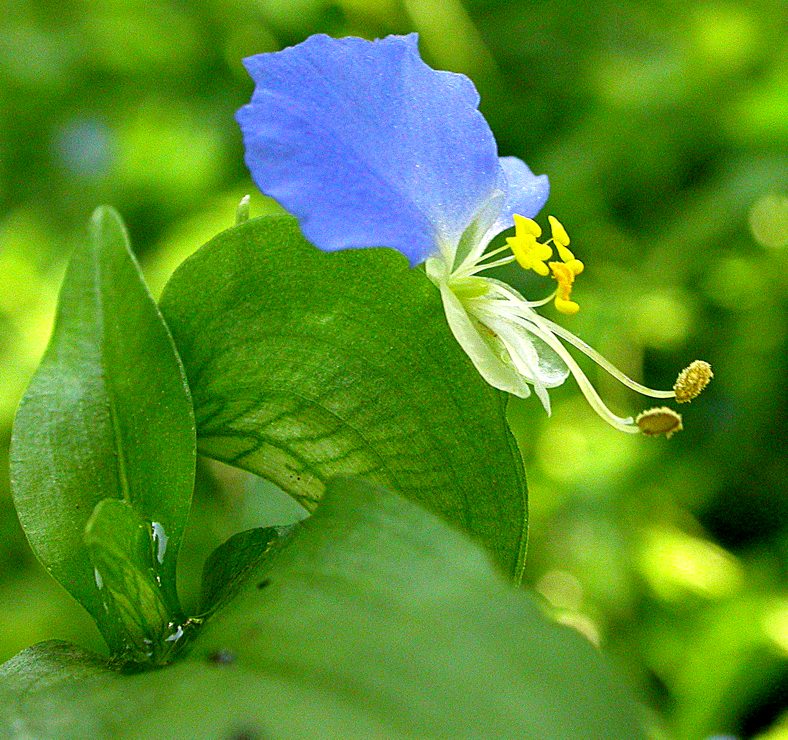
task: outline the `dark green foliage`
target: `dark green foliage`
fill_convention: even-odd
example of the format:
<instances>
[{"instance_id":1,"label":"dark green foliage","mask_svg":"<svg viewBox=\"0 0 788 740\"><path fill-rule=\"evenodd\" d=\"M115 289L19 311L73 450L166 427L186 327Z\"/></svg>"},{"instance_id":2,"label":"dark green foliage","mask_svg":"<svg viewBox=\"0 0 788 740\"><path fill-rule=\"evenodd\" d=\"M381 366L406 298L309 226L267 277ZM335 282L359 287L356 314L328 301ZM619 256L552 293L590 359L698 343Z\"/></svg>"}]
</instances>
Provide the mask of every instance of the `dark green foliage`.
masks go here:
<instances>
[{"instance_id":1,"label":"dark green foliage","mask_svg":"<svg viewBox=\"0 0 788 740\"><path fill-rule=\"evenodd\" d=\"M204 625L185 660L156 671L127 676L107 668L98 658L65 643L45 643L27 650L0 668L0 734L43 738L178 737L234 737L244 733L256 737L513 737L543 739L581 737L631 740L641 736L634 705L592 647L576 633L546 621L530 598L503 581L481 550L437 518L385 489L354 479L332 480L316 513L297 528L289 544L271 559L264 556L271 533L244 533L215 555L213 567L229 572L242 563L237 595ZM249 555L256 547L260 561L252 564Z\"/></svg>"}]
</instances>

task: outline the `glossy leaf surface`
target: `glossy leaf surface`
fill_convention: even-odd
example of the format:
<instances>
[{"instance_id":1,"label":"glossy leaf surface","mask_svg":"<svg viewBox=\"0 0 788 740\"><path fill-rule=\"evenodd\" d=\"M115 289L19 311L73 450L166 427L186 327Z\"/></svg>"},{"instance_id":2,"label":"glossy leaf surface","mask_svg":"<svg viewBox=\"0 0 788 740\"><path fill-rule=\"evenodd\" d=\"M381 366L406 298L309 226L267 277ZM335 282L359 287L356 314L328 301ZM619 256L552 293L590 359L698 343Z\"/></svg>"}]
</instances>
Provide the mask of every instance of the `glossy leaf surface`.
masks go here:
<instances>
[{"instance_id":1,"label":"glossy leaf surface","mask_svg":"<svg viewBox=\"0 0 788 740\"><path fill-rule=\"evenodd\" d=\"M163 552L154 539L150 523L141 519L128 502L117 499L105 499L98 504L86 526L85 540L106 614L123 634L122 644L113 651L122 654L125 660L143 664L164 662L182 636L180 607L176 600L168 602L166 592L162 590L157 571Z\"/></svg>"},{"instance_id":2,"label":"glossy leaf surface","mask_svg":"<svg viewBox=\"0 0 788 740\"><path fill-rule=\"evenodd\" d=\"M19 518L34 550L46 568L93 616L114 652L121 651L125 633L105 611L84 537L86 525L97 504L106 499L122 499L151 527L162 555L156 566L167 601L175 604L175 568L178 548L191 501L195 459L195 444L193 414L185 378L171 338L130 251L126 233L118 215L110 208L98 208L92 219L89 239L75 252L64 279L54 331L47 351L23 398L14 425L11 460L14 499Z\"/></svg>"},{"instance_id":3,"label":"glossy leaf surface","mask_svg":"<svg viewBox=\"0 0 788 740\"><path fill-rule=\"evenodd\" d=\"M505 420L506 396L484 383L453 337L445 321L438 292L421 271L409 269L404 258L390 249L367 249L324 254L305 241L291 217L252 220L218 235L177 270L164 292L160 305L182 357L194 398L199 450L206 455L251 471L274 482L311 510L321 498L326 480L335 475L356 474L388 486L455 523L486 545L507 572L518 579L524 559L527 515L525 483L521 460Z\"/></svg>"}]
</instances>

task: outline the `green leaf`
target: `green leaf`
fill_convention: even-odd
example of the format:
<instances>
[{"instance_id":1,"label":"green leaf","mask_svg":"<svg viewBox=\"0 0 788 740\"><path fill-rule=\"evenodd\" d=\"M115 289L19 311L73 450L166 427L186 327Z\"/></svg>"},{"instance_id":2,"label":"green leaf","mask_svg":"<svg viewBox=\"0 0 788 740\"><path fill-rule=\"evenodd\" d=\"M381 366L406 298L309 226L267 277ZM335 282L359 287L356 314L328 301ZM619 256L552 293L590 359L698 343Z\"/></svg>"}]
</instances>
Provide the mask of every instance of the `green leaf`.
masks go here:
<instances>
[{"instance_id":1,"label":"green leaf","mask_svg":"<svg viewBox=\"0 0 788 740\"><path fill-rule=\"evenodd\" d=\"M575 632L547 621L527 594L506 584L480 549L434 516L398 496L358 480L331 481L323 503L312 517L298 526L289 545L271 562L267 559L250 572L234 600L206 624L186 658L160 670L127 676L101 667L92 657L60 643L47 643L24 652L0 668L0 733L15 737L239 737L437 737L598 738L631 740L642 736L631 697L615 680L599 653Z\"/></svg>"},{"instance_id":2,"label":"green leaf","mask_svg":"<svg viewBox=\"0 0 788 740\"><path fill-rule=\"evenodd\" d=\"M165 663L184 638L184 629L180 622L180 609L178 603L167 602L168 593L161 589L157 572L157 565L162 554L152 536L150 524L139 517L130 504L123 500L105 499L98 504L86 526L85 539L107 617L115 622L115 633L123 636L122 645L114 647L114 652L122 654L125 661L140 663Z\"/></svg>"},{"instance_id":3,"label":"green leaf","mask_svg":"<svg viewBox=\"0 0 788 740\"><path fill-rule=\"evenodd\" d=\"M271 561L289 540L289 536L295 527L279 527L257 528L236 534L213 552L204 565L202 591L200 601L200 612L205 613L215 610L231 600L253 571L259 578L263 570L264 563ZM258 581L258 587L264 587L266 581Z\"/></svg>"},{"instance_id":4,"label":"green leaf","mask_svg":"<svg viewBox=\"0 0 788 740\"><path fill-rule=\"evenodd\" d=\"M524 559L527 515L525 482L520 457L505 420L506 395L486 385L452 336L444 318L439 293L420 270L410 270L403 256L389 249L366 249L324 254L306 242L290 216L248 221L217 236L179 268L164 291L161 307L186 368L194 400L199 452L270 479L311 510L323 494L325 481L336 474L357 474L391 487L462 527L486 545L507 572L519 579Z\"/></svg>"},{"instance_id":5,"label":"green leaf","mask_svg":"<svg viewBox=\"0 0 788 740\"><path fill-rule=\"evenodd\" d=\"M155 562L167 603L176 603L175 570L178 550L191 499L195 460L195 430L188 388L171 337L143 281L119 216L109 208L98 208L93 217L88 241L74 253L64 280L52 339L19 407L14 426L11 455L13 494L19 518L34 550L48 571L90 612L113 650L119 650L126 640L106 613L94 575L94 567L83 539L85 527L98 502L108 499L124 499L152 528L161 557Z\"/></svg>"}]
</instances>

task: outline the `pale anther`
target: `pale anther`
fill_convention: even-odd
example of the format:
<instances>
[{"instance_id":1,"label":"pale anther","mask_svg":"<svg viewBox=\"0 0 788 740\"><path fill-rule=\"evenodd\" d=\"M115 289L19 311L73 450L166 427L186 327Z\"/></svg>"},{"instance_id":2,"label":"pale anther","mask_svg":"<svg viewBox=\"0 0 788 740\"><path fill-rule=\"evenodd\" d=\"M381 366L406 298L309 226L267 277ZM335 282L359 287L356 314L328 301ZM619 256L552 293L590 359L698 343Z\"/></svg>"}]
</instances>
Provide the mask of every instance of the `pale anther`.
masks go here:
<instances>
[{"instance_id":1,"label":"pale anther","mask_svg":"<svg viewBox=\"0 0 788 740\"><path fill-rule=\"evenodd\" d=\"M674 390L677 403L689 402L700 394L714 376L710 364L704 361L697 360L692 363L680 373L674 385Z\"/></svg>"},{"instance_id":2,"label":"pale anther","mask_svg":"<svg viewBox=\"0 0 788 740\"><path fill-rule=\"evenodd\" d=\"M668 407L659 407L649 409L641 413L636 417L635 422L645 436L656 436L663 435L668 439L675 433L682 430L683 428L681 415Z\"/></svg>"}]
</instances>

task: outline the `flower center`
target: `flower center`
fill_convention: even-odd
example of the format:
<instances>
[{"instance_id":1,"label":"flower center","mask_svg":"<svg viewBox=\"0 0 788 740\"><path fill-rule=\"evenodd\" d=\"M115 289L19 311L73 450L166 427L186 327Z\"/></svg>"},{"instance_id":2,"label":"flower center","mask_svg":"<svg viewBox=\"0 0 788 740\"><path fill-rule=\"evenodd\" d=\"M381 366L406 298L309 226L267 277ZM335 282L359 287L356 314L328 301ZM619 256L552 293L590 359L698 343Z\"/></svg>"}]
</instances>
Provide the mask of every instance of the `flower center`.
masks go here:
<instances>
[{"instance_id":1,"label":"flower center","mask_svg":"<svg viewBox=\"0 0 788 740\"><path fill-rule=\"evenodd\" d=\"M551 228L551 238L544 242L537 241L542 233L541 227L532 219L514 213L515 235L507 238L505 246L485 254L474 263L460 268L454 275L460 280L488 269L516 261L524 270L531 270L544 277L551 276L558 284L556 290L544 302L545 304L554 298L556 308L559 312L572 315L578 312L580 306L570 298L575 278L583 271L584 265L568 248L570 239L563 225L553 216L548 217ZM492 261L485 261L510 249L512 255ZM548 261L553 255L553 246L556 248L560 261Z\"/></svg>"}]
</instances>

